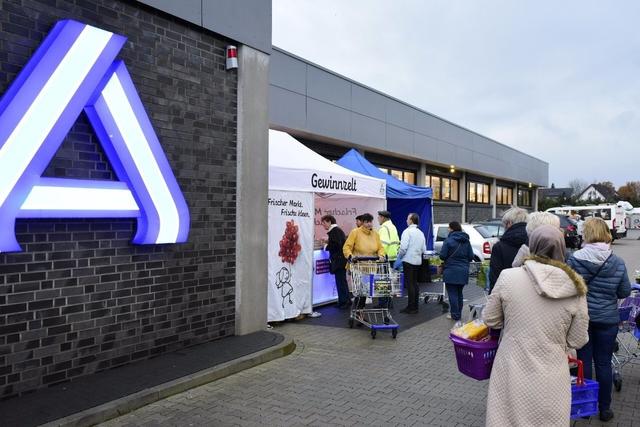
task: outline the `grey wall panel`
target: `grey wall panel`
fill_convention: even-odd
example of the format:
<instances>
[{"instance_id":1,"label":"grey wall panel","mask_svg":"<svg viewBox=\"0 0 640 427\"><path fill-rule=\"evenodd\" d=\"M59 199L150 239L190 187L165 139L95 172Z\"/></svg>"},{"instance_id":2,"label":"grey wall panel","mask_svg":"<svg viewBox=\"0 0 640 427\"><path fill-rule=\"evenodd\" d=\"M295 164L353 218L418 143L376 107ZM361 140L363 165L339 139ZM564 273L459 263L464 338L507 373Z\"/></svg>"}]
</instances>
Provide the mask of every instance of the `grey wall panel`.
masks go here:
<instances>
[{"instance_id":1,"label":"grey wall panel","mask_svg":"<svg viewBox=\"0 0 640 427\"><path fill-rule=\"evenodd\" d=\"M403 128L388 124L386 127L386 146L387 150L399 153L400 154L413 157L414 152L413 151L413 132L410 131Z\"/></svg>"},{"instance_id":2,"label":"grey wall panel","mask_svg":"<svg viewBox=\"0 0 640 427\"><path fill-rule=\"evenodd\" d=\"M369 89L356 85L352 85L351 91L352 99L351 107L354 112L368 116L379 120L384 121L386 117L385 106L386 102L386 98L379 94Z\"/></svg>"},{"instance_id":3,"label":"grey wall panel","mask_svg":"<svg viewBox=\"0 0 640 427\"><path fill-rule=\"evenodd\" d=\"M306 134L317 135L318 139L340 139L345 145L354 144L366 150L370 148L396 153L397 157L417 158L429 163L448 165L487 176L544 186L548 185L548 164L542 161L376 91L284 51L275 48L272 57L271 85L289 88L301 94L306 92L306 121L299 116L303 111L299 106L299 100L294 101L296 111L291 111L291 105L281 105L280 101L294 104L285 93L273 89L274 99L271 103L271 122L274 127L280 127ZM301 74L306 71L304 80ZM303 81L306 89L302 89Z\"/></svg>"},{"instance_id":4,"label":"grey wall panel","mask_svg":"<svg viewBox=\"0 0 640 427\"><path fill-rule=\"evenodd\" d=\"M202 25L202 0L182 0L178 2L174 0L138 0L139 2L150 6L195 24Z\"/></svg>"},{"instance_id":5,"label":"grey wall panel","mask_svg":"<svg viewBox=\"0 0 640 427\"><path fill-rule=\"evenodd\" d=\"M307 70L307 93L309 97L313 98L347 109L351 109L351 84L350 82L335 75L310 65Z\"/></svg>"},{"instance_id":6,"label":"grey wall panel","mask_svg":"<svg viewBox=\"0 0 640 427\"><path fill-rule=\"evenodd\" d=\"M271 53L272 13L272 5L270 0L179 0L137 0L140 2L200 26L231 39L266 53Z\"/></svg>"},{"instance_id":7,"label":"grey wall panel","mask_svg":"<svg viewBox=\"0 0 640 427\"><path fill-rule=\"evenodd\" d=\"M413 110L413 128L416 132L426 136L428 135L432 137L435 137L433 130L439 120L432 116L423 113L417 110Z\"/></svg>"},{"instance_id":8,"label":"grey wall panel","mask_svg":"<svg viewBox=\"0 0 640 427\"><path fill-rule=\"evenodd\" d=\"M443 164L448 165L455 164L456 159L455 158L455 146L451 144L442 141L438 141L437 146L437 161Z\"/></svg>"},{"instance_id":9,"label":"grey wall panel","mask_svg":"<svg viewBox=\"0 0 640 427\"><path fill-rule=\"evenodd\" d=\"M310 98L307 98L307 129L315 133L331 138L339 139L347 141L350 140L351 132L351 112L345 109Z\"/></svg>"},{"instance_id":10,"label":"grey wall panel","mask_svg":"<svg viewBox=\"0 0 640 427\"><path fill-rule=\"evenodd\" d=\"M306 75L307 65L296 59L274 50L271 57L269 76L271 85L273 85L293 91L303 95L306 95Z\"/></svg>"},{"instance_id":11,"label":"grey wall panel","mask_svg":"<svg viewBox=\"0 0 640 427\"><path fill-rule=\"evenodd\" d=\"M388 99L386 105L386 119L388 123L402 127L409 130L413 130L413 116L415 109L412 108L397 101L392 99Z\"/></svg>"},{"instance_id":12,"label":"grey wall panel","mask_svg":"<svg viewBox=\"0 0 640 427\"><path fill-rule=\"evenodd\" d=\"M273 86L269 86L269 121L271 125L281 126L292 129L306 129L307 125L306 102L306 97L297 93Z\"/></svg>"},{"instance_id":13,"label":"grey wall panel","mask_svg":"<svg viewBox=\"0 0 640 427\"><path fill-rule=\"evenodd\" d=\"M437 149L438 145L436 140L427 136L425 136L419 133L414 133L414 152L417 157L435 159L437 156Z\"/></svg>"},{"instance_id":14,"label":"grey wall panel","mask_svg":"<svg viewBox=\"0 0 640 427\"><path fill-rule=\"evenodd\" d=\"M473 151L459 146L455 147L455 161L453 164L458 168L463 168L467 169L474 168L473 155Z\"/></svg>"},{"instance_id":15,"label":"grey wall panel","mask_svg":"<svg viewBox=\"0 0 640 427\"><path fill-rule=\"evenodd\" d=\"M351 141L355 144L368 147L382 149L386 149L386 134L385 132L386 124L382 121L358 114L352 112L351 119Z\"/></svg>"},{"instance_id":16,"label":"grey wall panel","mask_svg":"<svg viewBox=\"0 0 640 427\"><path fill-rule=\"evenodd\" d=\"M271 53L272 12L271 1L259 0L202 0L202 26L230 38L241 42L267 53Z\"/></svg>"}]
</instances>

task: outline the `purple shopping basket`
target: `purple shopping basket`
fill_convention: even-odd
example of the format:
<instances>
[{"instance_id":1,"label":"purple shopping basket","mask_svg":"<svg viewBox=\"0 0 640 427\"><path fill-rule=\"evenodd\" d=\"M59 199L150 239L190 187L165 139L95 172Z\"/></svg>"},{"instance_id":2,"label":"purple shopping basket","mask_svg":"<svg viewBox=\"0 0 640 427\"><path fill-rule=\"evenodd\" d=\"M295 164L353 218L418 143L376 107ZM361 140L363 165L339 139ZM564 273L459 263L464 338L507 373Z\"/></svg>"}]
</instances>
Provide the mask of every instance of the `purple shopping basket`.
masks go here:
<instances>
[{"instance_id":1,"label":"purple shopping basket","mask_svg":"<svg viewBox=\"0 0 640 427\"><path fill-rule=\"evenodd\" d=\"M450 338L453 343L459 372L477 380L484 380L489 378L498 346L498 338L492 334L490 339L486 341L474 341L462 338L450 333Z\"/></svg>"}]
</instances>

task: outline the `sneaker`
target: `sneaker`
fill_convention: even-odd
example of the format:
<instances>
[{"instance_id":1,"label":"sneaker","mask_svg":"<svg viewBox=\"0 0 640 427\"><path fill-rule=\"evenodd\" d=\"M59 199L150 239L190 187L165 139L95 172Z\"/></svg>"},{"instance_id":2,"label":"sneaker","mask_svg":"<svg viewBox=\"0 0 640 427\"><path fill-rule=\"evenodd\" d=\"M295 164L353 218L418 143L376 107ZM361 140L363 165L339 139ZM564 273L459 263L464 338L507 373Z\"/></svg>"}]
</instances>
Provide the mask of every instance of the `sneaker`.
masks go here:
<instances>
[{"instance_id":1,"label":"sneaker","mask_svg":"<svg viewBox=\"0 0 640 427\"><path fill-rule=\"evenodd\" d=\"M449 312L446 316L447 319L452 319L452 317L450 313Z\"/></svg>"},{"instance_id":2,"label":"sneaker","mask_svg":"<svg viewBox=\"0 0 640 427\"><path fill-rule=\"evenodd\" d=\"M599 418L601 421L606 422L607 422L614 418L614 414L612 410L610 409L606 409L608 410L600 411Z\"/></svg>"},{"instance_id":3,"label":"sneaker","mask_svg":"<svg viewBox=\"0 0 640 427\"><path fill-rule=\"evenodd\" d=\"M316 312L314 311L308 315L309 317L314 318L320 317L323 315L319 312Z\"/></svg>"}]
</instances>

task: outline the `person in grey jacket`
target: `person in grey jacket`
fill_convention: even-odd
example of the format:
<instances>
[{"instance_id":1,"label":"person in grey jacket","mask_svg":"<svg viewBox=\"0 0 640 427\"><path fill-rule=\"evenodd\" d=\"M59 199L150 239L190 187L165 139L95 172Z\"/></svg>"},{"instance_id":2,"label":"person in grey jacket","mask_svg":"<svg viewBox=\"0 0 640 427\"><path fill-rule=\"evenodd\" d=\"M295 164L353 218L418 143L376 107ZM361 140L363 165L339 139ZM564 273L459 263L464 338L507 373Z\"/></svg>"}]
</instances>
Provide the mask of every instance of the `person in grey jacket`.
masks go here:
<instances>
[{"instance_id":1,"label":"person in grey jacket","mask_svg":"<svg viewBox=\"0 0 640 427\"><path fill-rule=\"evenodd\" d=\"M592 362L595 366L595 373L599 386L598 404L600 421L609 421L614 415L610 408L611 402L612 376L611 361L618 329L619 317L617 300L630 295L630 284L625 263L622 259L613 254L609 246L612 239L608 225L600 218L589 218L585 221L583 235L585 243L583 249L576 251L566 263L583 277L588 289L587 298L589 317L589 342L577 352L578 358L583 361L585 377L592 379Z\"/></svg>"},{"instance_id":2,"label":"person in grey jacket","mask_svg":"<svg viewBox=\"0 0 640 427\"><path fill-rule=\"evenodd\" d=\"M454 221L449 223L449 234L442 246L439 256L444 262L443 271L443 278L449 298L450 306L450 313L447 317L456 321L460 321L463 305L463 287L468 283L470 262L473 261L474 256L468 234L462 231L461 223Z\"/></svg>"},{"instance_id":3,"label":"person in grey jacket","mask_svg":"<svg viewBox=\"0 0 640 427\"><path fill-rule=\"evenodd\" d=\"M407 218L407 223L408 227L403 231L400 241L400 247L397 258L402 260L404 275L404 282L408 295L408 306L400 312L408 314L414 314L418 313L419 288L417 282L419 269L422 264L423 254L426 254L426 240L422 231L418 228L419 222L419 215L416 213L410 213Z\"/></svg>"}]
</instances>

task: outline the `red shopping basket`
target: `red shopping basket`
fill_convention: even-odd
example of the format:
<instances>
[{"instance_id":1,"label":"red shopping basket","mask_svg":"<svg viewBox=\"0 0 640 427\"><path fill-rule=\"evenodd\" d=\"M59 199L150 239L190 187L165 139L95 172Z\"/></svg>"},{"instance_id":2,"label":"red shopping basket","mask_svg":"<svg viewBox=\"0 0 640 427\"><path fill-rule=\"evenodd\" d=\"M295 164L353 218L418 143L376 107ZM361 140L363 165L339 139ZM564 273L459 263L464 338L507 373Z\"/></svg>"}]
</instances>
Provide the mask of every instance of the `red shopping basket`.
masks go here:
<instances>
[{"instance_id":1,"label":"red shopping basket","mask_svg":"<svg viewBox=\"0 0 640 427\"><path fill-rule=\"evenodd\" d=\"M491 335L489 339L485 341L475 341L462 338L450 333L450 338L454 346L458 368L461 373L477 380L484 380L490 377L492 367L498 346L498 337Z\"/></svg>"},{"instance_id":2,"label":"red shopping basket","mask_svg":"<svg viewBox=\"0 0 640 427\"><path fill-rule=\"evenodd\" d=\"M574 383L571 384L571 394L572 398L571 403L571 419L577 419L583 417L587 417L598 413L598 402L599 384L595 381L584 378L583 363L581 360L569 357L569 362L578 364L578 374Z\"/></svg>"}]
</instances>

